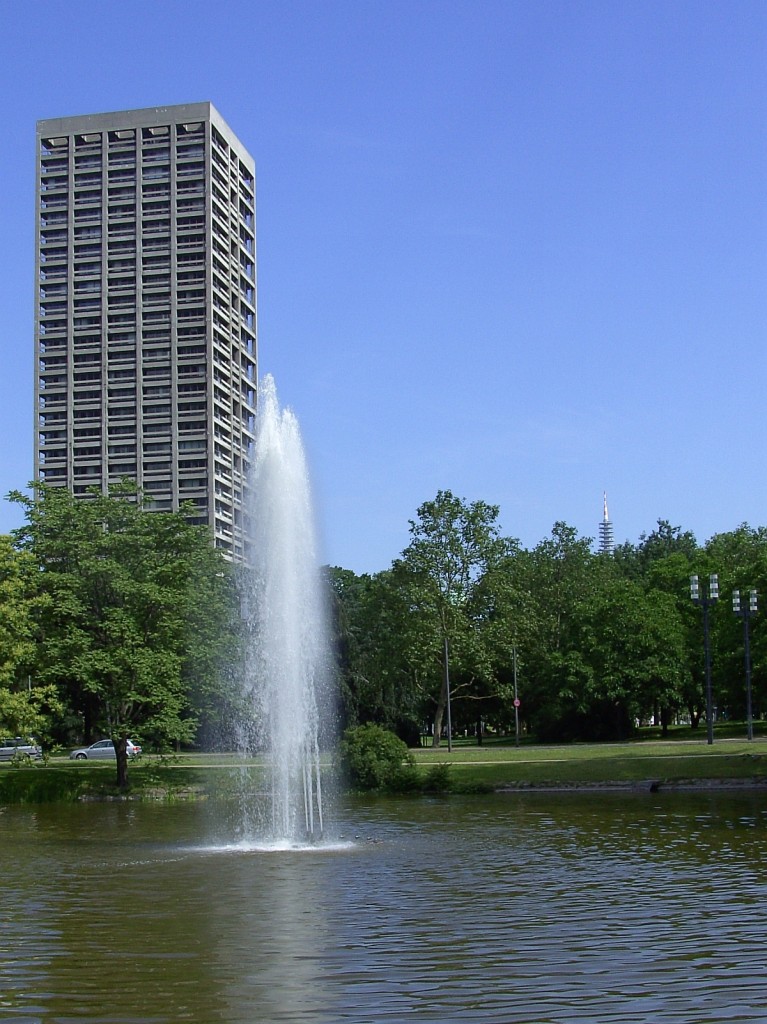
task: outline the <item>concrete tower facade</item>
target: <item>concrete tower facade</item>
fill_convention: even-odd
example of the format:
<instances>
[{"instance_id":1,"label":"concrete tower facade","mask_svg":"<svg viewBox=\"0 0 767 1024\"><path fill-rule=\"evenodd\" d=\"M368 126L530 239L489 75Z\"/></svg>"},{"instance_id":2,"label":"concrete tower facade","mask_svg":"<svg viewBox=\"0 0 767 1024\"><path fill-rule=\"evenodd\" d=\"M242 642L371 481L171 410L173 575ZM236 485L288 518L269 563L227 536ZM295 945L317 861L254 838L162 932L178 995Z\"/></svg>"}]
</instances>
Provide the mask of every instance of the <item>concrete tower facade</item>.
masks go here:
<instances>
[{"instance_id":1,"label":"concrete tower facade","mask_svg":"<svg viewBox=\"0 0 767 1024\"><path fill-rule=\"evenodd\" d=\"M38 121L37 129L37 227L36 268L38 295L35 322L35 477L83 496L95 485L103 492L125 476L135 480L155 510L177 510L184 500L196 506L195 522L209 524L215 544L237 561L245 559L245 491L253 445L257 372L255 200L255 162L212 105L208 102Z\"/></svg>"}]
</instances>

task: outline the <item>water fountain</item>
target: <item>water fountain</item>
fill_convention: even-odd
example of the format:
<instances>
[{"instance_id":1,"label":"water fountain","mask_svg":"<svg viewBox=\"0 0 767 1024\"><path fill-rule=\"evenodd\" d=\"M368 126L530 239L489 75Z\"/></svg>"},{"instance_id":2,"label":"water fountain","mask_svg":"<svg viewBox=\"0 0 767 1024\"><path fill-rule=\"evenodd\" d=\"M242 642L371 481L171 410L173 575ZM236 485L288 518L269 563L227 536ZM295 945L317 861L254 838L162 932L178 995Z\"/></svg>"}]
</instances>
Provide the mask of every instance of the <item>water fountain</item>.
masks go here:
<instances>
[{"instance_id":1,"label":"water fountain","mask_svg":"<svg viewBox=\"0 0 767 1024\"><path fill-rule=\"evenodd\" d=\"M318 840L324 829L320 764L320 711L328 703L329 655L315 528L307 465L298 422L290 410L280 410L273 378L267 375L259 385L255 451L250 487L252 498L248 512L251 524L252 565L248 571L243 606L250 636L245 676L247 693L255 709L255 734L247 743L264 754L270 775L269 792L271 811L267 824L270 840L291 843Z\"/></svg>"}]
</instances>

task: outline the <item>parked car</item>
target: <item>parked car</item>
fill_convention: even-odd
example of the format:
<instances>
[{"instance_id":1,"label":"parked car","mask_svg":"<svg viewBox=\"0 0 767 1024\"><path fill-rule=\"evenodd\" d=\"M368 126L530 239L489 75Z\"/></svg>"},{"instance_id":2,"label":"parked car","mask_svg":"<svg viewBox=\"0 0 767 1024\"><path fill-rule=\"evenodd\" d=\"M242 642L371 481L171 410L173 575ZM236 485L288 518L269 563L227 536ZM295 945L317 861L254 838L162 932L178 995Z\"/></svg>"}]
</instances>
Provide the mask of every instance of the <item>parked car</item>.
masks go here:
<instances>
[{"instance_id":1,"label":"parked car","mask_svg":"<svg viewBox=\"0 0 767 1024\"><path fill-rule=\"evenodd\" d=\"M116 755L114 745L112 739L103 739L89 746L78 748L70 753L70 759L84 760L85 759L115 759ZM142 753L142 748L128 739L127 744L127 752L129 757L134 757Z\"/></svg>"},{"instance_id":2,"label":"parked car","mask_svg":"<svg viewBox=\"0 0 767 1024\"><path fill-rule=\"evenodd\" d=\"M42 759L42 751L39 745L37 745L33 739L26 739L18 736L13 738L0 738L0 761L8 761L27 757L31 759L38 760Z\"/></svg>"}]
</instances>

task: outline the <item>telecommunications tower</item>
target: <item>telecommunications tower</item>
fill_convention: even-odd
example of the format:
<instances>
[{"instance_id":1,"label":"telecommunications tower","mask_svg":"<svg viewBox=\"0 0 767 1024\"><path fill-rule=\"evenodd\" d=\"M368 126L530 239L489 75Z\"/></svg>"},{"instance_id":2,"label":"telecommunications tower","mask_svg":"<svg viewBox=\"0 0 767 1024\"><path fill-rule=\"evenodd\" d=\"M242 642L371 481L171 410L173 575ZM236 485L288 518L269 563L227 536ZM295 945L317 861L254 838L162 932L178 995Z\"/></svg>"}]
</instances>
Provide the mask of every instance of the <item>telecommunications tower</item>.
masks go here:
<instances>
[{"instance_id":1,"label":"telecommunications tower","mask_svg":"<svg viewBox=\"0 0 767 1024\"><path fill-rule=\"evenodd\" d=\"M607 554L612 554L614 549L613 530L613 525L609 518L606 491L603 494L603 518L599 525L599 547L600 553Z\"/></svg>"}]
</instances>

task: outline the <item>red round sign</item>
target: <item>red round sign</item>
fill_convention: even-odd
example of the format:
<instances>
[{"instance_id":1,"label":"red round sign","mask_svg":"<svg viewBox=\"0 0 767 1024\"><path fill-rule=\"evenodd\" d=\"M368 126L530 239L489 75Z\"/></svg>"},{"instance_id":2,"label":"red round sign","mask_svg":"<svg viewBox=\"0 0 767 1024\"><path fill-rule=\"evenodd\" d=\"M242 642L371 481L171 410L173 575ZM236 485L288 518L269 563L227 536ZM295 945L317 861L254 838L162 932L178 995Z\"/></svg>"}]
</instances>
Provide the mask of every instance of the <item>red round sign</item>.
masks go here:
<instances>
[{"instance_id":1,"label":"red round sign","mask_svg":"<svg viewBox=\"0 0 767 1024\"><path fill-rule=\"evenodd\" d=\"M516 708L520 707L521 703L520 699L516 698L515 698L513 703Z\"/></svg>"}]
</instances>

